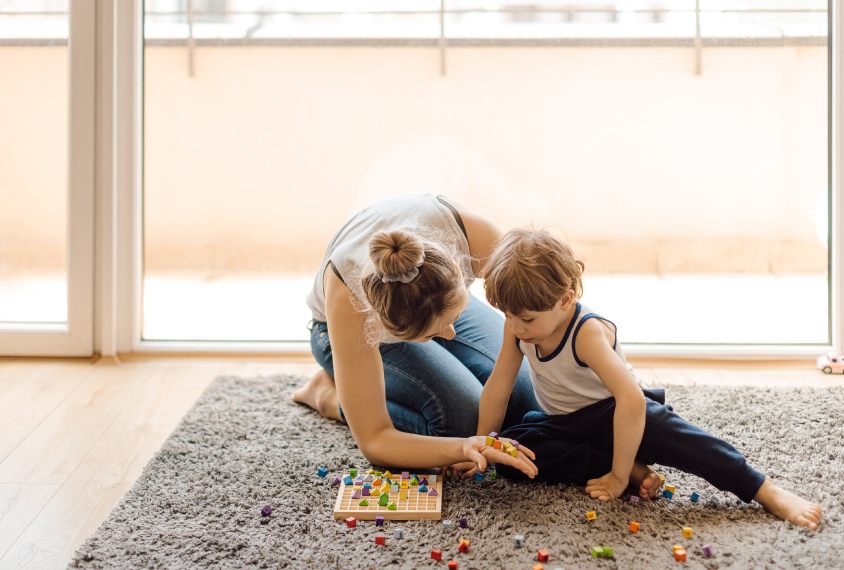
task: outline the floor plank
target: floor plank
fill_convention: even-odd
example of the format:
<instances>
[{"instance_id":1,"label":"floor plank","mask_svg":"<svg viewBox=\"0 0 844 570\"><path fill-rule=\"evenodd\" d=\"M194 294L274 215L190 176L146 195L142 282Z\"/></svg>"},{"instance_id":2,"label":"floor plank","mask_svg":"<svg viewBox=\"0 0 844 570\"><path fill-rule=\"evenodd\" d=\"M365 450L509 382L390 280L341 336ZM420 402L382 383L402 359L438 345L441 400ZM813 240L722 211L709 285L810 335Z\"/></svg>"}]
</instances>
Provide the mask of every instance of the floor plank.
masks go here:
<instances>
[{"instance_id":1,"label":"floor plank","mask_svg":"<svg viewBox=\"0 0 844 570\"><path fill-rule=\"evenodd\" d=\"M60 487L56 485L32 485L18 484L16 485L0 485L0 558L4 555Z\"/></svg>"},{"instance_id":2,"label":"floor plank","mask_svg":"<svg viewBox=\"0 0 844 570\"><path fill-rule=\"evenodd\" d=\"M6 361L0 360L0 396L7 390L17 383L19 379L34 369L39 363L34 360Z\"/></svg>"},{"instance_id":3,"label":"floor plank","mask_svg":"<svg viewBox=\"0 0 844 570\"><path fill-rule=\"evenodd\" d=\"M57 569L66 567L75 551L101 524L138 477L149 460L181 420L217 373L218 364L165 366L152 376L107 431L91 449L51 500L0 561L0 570L21 569Z\"/></svg>"},{"instance_id":4,"label":"floor plank","mask_svg":"<svg viewBox=\"0 0 844 570\"><path fill-rule=\"evenodd\" d=\"M80 382L55 409L0 462L0 483L61 484L74 469L143 384L160 365L156 363L147 363L108 367L91 367L93 371Z\"/></svg>"},{"instance_id":5,"label":"floor plank","mask_svg":"<svg viewBox=\"0 0 844 570\"><path fill-rule=\"evenodd\" d=\"M26 373L11 387L0 395L0 465L53 411L62 401L94 371L93 367L84 363L41 362ZM32 481L7 481L13 483L32 483Z\"/></svg>"}]
</instances>

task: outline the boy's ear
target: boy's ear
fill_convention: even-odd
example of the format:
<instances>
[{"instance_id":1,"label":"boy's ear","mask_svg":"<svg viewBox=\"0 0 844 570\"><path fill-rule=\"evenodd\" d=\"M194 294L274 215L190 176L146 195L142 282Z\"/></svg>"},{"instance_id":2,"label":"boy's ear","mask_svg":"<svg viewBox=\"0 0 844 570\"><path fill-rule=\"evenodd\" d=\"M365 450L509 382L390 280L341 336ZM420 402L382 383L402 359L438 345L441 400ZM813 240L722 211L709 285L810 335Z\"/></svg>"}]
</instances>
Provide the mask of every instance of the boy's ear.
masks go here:
<instances>
[{"instance_id":1,"label":"boy's ear","mask_svg":"<svg viewBox=\"0 0 844 570\"><path fill-rule=\"evenodd\" d=\"M575 299L574 291L575 290L571 289L565 293L561 299L560 304L560 308L563 312L567 312L571 307Z\"/></svg>"}]
</instances>

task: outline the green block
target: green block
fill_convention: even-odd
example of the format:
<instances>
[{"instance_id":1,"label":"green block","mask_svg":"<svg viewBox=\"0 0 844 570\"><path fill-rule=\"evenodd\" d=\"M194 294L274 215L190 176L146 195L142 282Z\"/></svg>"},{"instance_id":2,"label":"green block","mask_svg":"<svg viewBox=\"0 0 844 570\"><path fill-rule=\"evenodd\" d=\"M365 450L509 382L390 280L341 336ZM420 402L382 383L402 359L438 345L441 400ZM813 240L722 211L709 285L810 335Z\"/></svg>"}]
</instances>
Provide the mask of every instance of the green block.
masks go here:
<instances>
[{"instance_id":1,"label":"green block","mask_svg":"<svg viewBox=\"0 0 844 570\"><path fill-rule=\"evenodd\" d=\"M608 558L612 558L613 556L613 548L605 547L603 547L603 549L604 557Z\"/></svg>"},{"instance_id":2,"label":"green block","mask_svg":"<svg viewBox=\"0 0 844 570\"><path fill-rule=\"evenodd\" d=\"M592 552L592 556L595 558L599 558L603 557L604 553L604 549L600 547L593 547Z\"/></svg>"},{"instance_id":3,"label":"green block","mask_svg":"<svg viewBox=\"0 0 844 570\"><path fill-rule=\"evenodd\" d=\"M382 472L380 471L375 471L374 474L375 477L380 478L382 476Z\"/></svg>"},{"instance_id":4,"label":"green block","mask_svg":"<svg viewBox=\"0 0 844 570\"><path fill-rule=\"evenodd\" d=\"M369 506L369 502L368 501L366 498L362 498L360 502L359 501L359 506Z\"/></svg>"},{"instance_id":5,"label":"green block","mask_svg":"<svg viewBox=\"0 0 844 570\"><path fill-rule=\"evenodd\" d=\"M396 502L390 502L387 507L388 510L397 510L397 505L394 503Z\"/></svg>"},{"instance_id":6,"label":"green block","mask_svg":"<svg viewBox=\"0 0 844 570\"><path fill-rule=\"evenodd\" d=\"M350 476L354 479L357 475L357 468L350 468L349 471Z\"/></svg>"},{"instance_id":7,"label":"green block","mask_svg":"<svg viewBox=\"0 0 844 570\"><path fill-rule=\"evenodd\" d=\"M489 474L489 478L490 480L494 480L497 479L497 472L495 471L491 471Z\"/></svg>"},{"instance_id":8,"label":"green block","mask_svg":"<svg viewBox=\"0 0 844 570\"><path fill-rule=\"evenodd\" d=\"M380 495L379 504L378 502L379 506L387 506L389 502L389 495L386 493Z\"/></svg>"},{"instance_id":9,"label":"green block","mask_svg":"<svg viewBox=\"0 0 844 570\"><path fill-rule=\"evenodd\" d=\"M409 483L410 486L418 486L419 484L419 482L416 478L412 479L411 480Z\"/></svg>"},{"instance_id":10,"label":"green block","mask_svg":"<svg viewBox=\"0 0 844 570\"><path fill-rule=\"evenodd\" d=\"M447 469L445 473L446 478L447 477L451 477L452 473L450 469Z\"/></svg>"}]
</instances>

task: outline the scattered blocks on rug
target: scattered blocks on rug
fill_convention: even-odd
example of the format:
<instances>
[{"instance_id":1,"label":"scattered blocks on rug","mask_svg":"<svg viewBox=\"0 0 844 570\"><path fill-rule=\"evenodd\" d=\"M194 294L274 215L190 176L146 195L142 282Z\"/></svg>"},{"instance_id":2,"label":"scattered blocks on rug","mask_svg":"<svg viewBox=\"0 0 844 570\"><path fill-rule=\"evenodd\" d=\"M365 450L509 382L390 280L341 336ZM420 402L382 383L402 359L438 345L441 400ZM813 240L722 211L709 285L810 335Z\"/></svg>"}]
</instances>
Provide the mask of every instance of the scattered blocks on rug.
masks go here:
<instances>
[{"instance_id":1,"label":"scattered blocks on rug","mask_svg":"<svg viewBox=\"0 0 844 570\"><path fill-rule=\"evenodd\" d=\"M492 480L496 480L497 478L497 473L496 471L492 471L489 475L489 479Z\"/></svg>"},{"instance_id":2,"label":"scattered blocks on rug","mask_svg":"<svg viewBox=\"0 0 844 570\"><path fill-rule=\"evenodd\" d=\"M540 549L538 552L538 558L540 562L547 562L549 559L549 552L545 549Z\"/></svg>"},{"instance_id":3,"label":"scattered blocks on rug","mask_svg":"<svg viewBox=\"0 0 844 570\"><path fill-rule=\"evenodd\" d=\"M540 563L536 563L532 568L532 570L544 570L544 566Z\"/></svg>"},{"instance_id":4,"label":"scattered blocks on rug","mask_svg":"<svg viewBox=\"0 0 844 570\"><path fill-rule=\"evenodd\" d=\"M720 506L720 501L717 497L713 496L709 498L709 503L710 503L716 506Z\"/></svg>"},{"instance_id":5,"label":"scattered blocks on rug","mask_svg":"<svg viewBox=\"0 0 844 570\"><path fill-rule=\"evenodd\" d=\"M383 526L384 524L384 517L382 516L376 516L375 521L375 525L378 526Z\"/></svg>"},{"instance_id":6,"label":"scattered blocks on rug","mask_svg":"<svg viewBox=\"0 0 844 570\"><path fill-rule=\"evenodd\" d=\"M670 491L672 494L676 493L676 489L675 486L671 485L665 485L665 490Z\"/></svg>"},{"instance_id":7,"label":"scattered blocks on rug","mask_svg":"<svg viewBox=\"0 0 844 570\"><path fill-rule=\"evenodd\" d=\"M334 479L332 483L334 486L340 485L343 480L340 475L337 475Z\"/></svg>"},{"instance_id":8,"label":"scattered blocks on rug","mask_svg":"<svg viewBox=\"0 0 844 570\"><path fill-rule=\"evenodd\" d=\"M261 511L262 516L270 516L272 512L272 509L270 505L266 505Z\"/></svg>"},{"instance_id":9,"label":"scattered blocks on rug","mask_svg":"<svg viewBox=\"0 0 844 570\"><path fill-rule=\"evenodd\" d=\"M375 537L375 543L378 545L385 545L385 537L380 535Z\"/></svg>"},{"instance_id":10,"label":"scattered blocks on rug","mask_svg":"<svg viewBox=\"0 0 844 570\"><path fill-rule=\"evenodd\" d=\"M437 560L441 560L442 556L442 551L433 549L431 552L431 559Z\"/></svg>"},{"instance_id":11,"label":"scattered blocks on rug","mask_svg":"<svg viewBox=\"0 0 844 570\"><path fill-rule=\"evenodd\" d=\"M632 503L638 503L639 501L639 497L635 496L631 496L629 501Z\"/></svg>"},{"instance_id":12,"label":"scattered blocks on rug","mask_svg":"<svg viewBox=\"0 0 844 570\"><path fill-rule=\"evenodd\" d=\"M319 468L317 472L317 475L322 478L326 477L328 473L328 472L327 468Z\"/></svg>"},{"instance_id":13,"label":"scattered blocks on rug","mask_svg":"<svg viewBox=\"0 0 844 570\"><path fill-rule=\"evenodd\" d=\"M395 528L393 532L393 536L395 539L399 539L404 538L404 533L403 529L399 528Z\"/></svg>"},{"instance_id":14,"label":"scattered blocks on rug","mask_svg":"<svg viewBox=\"0 0 844 570\"><path fill-rule=\"evenodd\" d=\"M484 479L484 477L482 473L478 472L476 472L474 476L474 479L479 482L482 482Z\"/></svg>"},{"instance_id":15,"label":"scattered blocks on rug","mask_svg":"<svg viewBox=\"0 0 844 570\"><path fill-rule=\"evenodd\" d=\"M350 517L346 519L345 520L345 521L348 527L351 528L355 527L357 522L355 517Z\"/></svg>"},{"instance_id":16,"label":"scattered blocks on rug","mask_svg":"<svg viewBox=\"0 0 844 570\"><path fill-rule=\"evenodd\" d=\"M458 469L456 477L461 480L464 474L464 471Z\"/></svg>"},{"instance_id":17,"label":"scattered blocks on rug","mask_svg":"<svg viewBox=\"0 0 844 570\"><path fill-rule=\"evenodd\" d=\"M711 545L704 545L700 548L705 556L710 556L714 553L713 552Z\"/></svg>"},{"instance_id":18,"label":"scattered blocks on rug","mask_svg":"<svg viewBox=\"0 0 844 570\"><path fill-rule=\"evenodd\" d=\"M349 471L350 476L353 478L357 477L357 472L358 472L357 468L350 468Z\"/></svg>"},{"instance_id":19,"label":"scattered blocks on rug","mask_svg":"<svg viewBox=\"0 0 844 570\"><path fill-rule=\"evenodd\" d=\"M672 548L673 552L675 552L678 550L682 550L684 547L681 545L673 545Z\"/></svg>"},{"instance_id":20,"label":"scattered blocks on rug","mask_svg":"<svg viewBox=\"0 0 844 570\"><path fill-rule=\"evenodd\" d=\"M458 519L458 523L461 528L467 528L468 526L468 522L466 517L461 517L463 518Z\"/></svg>"},{"instance_id":21,"label":"scattered blocks on rug","mask_svg":"<svg viewBox=\"0 0 844 570\"><path fill-rule=\"evenodd\" d=\"M691 527L682 527L682 530L683 536L689 538L693 536L693 531Z\"/></svg>"},{"instance_id":22,"label":"scattered blocks on rug","mask_svg":"<svg viewBox=\"0 0 844 570\"><path fill-rule=\"evenodd\" d=\"M452 528L452 521L450 520L443 520L443 528L447 530L453 529Z\"/></svg>"},{"instance_id":23,"label":"scattered blocks on rug","mask_svg":"<svg viewBox=\"0 0 844 570\"><path fill-rule=\"evenodd\" d=\"M446 469L445 474L446 477L451 477L452 475L452 473L450 469Z\"/></svg>"},{"instance_id":24,"label":"scattered blocks on rug","mask_svg":"<svg viewBox=\"0 0 844 570\"><path fill-rule=\"evenodd\" d=\"M661 483L664 483L665 481L666 480L664 475L660 473L659 475L661 480Z\"/></svg>"},{"instance_id":25,"label":"scattered blocks on rug","mask_svg":"<svg viewBox=\"0 0 844 570\"><path fill-rule=\"evenodd\" d=\"M517 547L522 547L524 544L524 536L522 535L515 535L514 538L514 546Z\"/></svg>"},{"instance_id":26,"label":"scattered blocks on rug","mask_svg":"<svg viewBox=\"0 0 844 570\"><path fill-rule=\"evenodd\" d=\"M461 539L459 543L458 550L459 550L463 553L467 553L469 549L469 543L466 539Z\"/></svg>"},{"instance_id":27,"label":"scattered blocks on rug","mask_svg":"<svg viewBox=\"0 0 844 570\"><path fill-rule=\"evenodd\" d=\"M664 498L668 499L672 499L673 497L673 492L667 489L663 491L662 496Z\"/></svg>"},{"instance_id":28,"label":"scattered blocks on rug","mask_svg":"<svg viewBox=\"0 0 844 570\"><path fill-rule=\"evenodd\" d=\"M692 502L696 502L699 500L700 496L698 493L694 492L691 496L690 499Z\"/></svg>"},{"instance_id":29,"label":"scattered blocks on rug","mask_svg":"<svg viewBox=\"0 0 844 570\"><path fill-rule=\"evenodd\" d=\"M640 527L640 523L633 521L630 524L629 530L634 533L638 532L638 531Z\"/></svg>"},{"instance_id":30,"label":"scattered blocks on rug","mask_svg":"<svg viewBox=\"0 0 844 570\"><path fill-rule=\"evenodd\" d=\"M457 561L452 560L448 562L448 570L458 570L458 565Z\"/></svg>"},{"instance_id":31,"label":"scattered blocks on rug","mask_svg":"<svg viewBox=\"0 0 844 570\"><path fill-rule=\"evenodd\" d=\"M352 486L354 483L353 479L351 477L347 476L343 479L343 483L347 486Z\"/></svg>"},{"instance_id":32,"label":"scattered blocks on rug","mask_svg":"<svg viewBox=\"0 0 844 570\"><path fill-rule=\"evenodd\" d=\"M681 549L674 551L674 556L676 561L685 562L687 557L686 551L685 550L681 548Z\"/></svg>"},{"instance_id":33,"label":"scattered blocks on rug","mask_svg":"<svg viewBox=\"0 0 844 570\"><path fill-rule=\"evenodd\" d=\"M602 558L603 556L603 548L601 547L593 547L592 550L592 556L595 558Z\"/></svg>"},{"instance_id":34,"label":"scattered blocks on rug","mask_svg":"<svg viewBox=\"0 0 844 570\"><path fill-rule=\"evenodd\" d=\"M597 516L595 511L588 511L586 515L587 520L596 520Z\"/></svg>"}]
</instances>

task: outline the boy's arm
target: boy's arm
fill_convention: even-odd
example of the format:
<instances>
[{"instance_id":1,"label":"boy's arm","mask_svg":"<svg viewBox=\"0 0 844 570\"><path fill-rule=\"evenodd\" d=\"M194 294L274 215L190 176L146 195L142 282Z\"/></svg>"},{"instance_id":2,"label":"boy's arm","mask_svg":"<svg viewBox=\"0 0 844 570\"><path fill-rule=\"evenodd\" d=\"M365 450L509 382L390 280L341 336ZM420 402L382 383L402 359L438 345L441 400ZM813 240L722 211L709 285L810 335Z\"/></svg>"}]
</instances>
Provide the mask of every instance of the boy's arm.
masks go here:
<instances>
[{"instance_id":1,"label":"boy's arm","mask_svg":"<svg viewBox=\"0 0 844 570\"><path fill-rule=\"evenodd\" d=\"M613 348L614 336L598 319L588 319L577 336L575 349L579 358L595 372L616 400L614 419L613 462L612 471L599 479L590 481L585 489L592 497L606 500L619 497L624 491L629 483L629 478L644 432L646 413L646 404L644 395L624 363Z\"/></svg>"},{"instance_id":2,"label":"boy's arm","mask_svg":"<svg viewBox=\"0 0 844 570\"><path fill-rule=\"evenodd\" d=\"M478 428L477 435L485 436L491 432L500 431L505 415L510 396L524 356L516 344L516 337L505 324L504 331L504 340L493 370L483 389L480 401Z\"/></svg>"}]
</instances>

